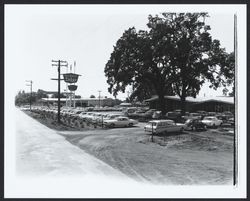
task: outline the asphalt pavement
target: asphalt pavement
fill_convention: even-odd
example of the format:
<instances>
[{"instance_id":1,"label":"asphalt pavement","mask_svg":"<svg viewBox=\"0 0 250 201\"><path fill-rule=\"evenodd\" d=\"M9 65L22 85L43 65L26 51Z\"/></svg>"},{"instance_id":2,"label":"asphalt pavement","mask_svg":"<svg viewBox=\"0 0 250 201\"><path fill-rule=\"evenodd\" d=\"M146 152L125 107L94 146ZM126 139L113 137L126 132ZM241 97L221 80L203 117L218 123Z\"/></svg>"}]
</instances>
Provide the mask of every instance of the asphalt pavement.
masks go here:
<instances>
[{"instance_id":1,"label":"asphalt pavement","mask_svg":"<svg viewBox=\"0 0 250 201\"><path fill-rule=\"evenodd\" d=\"M53 130L41 124L18 109L17 108L16 115L16 170L19 175L58 175L84 175L88 174L101 175L111 175L120 177L124 177L124 175L110 166L85 152L81 149L71 144Z\"/></svg>"}]
</instances>

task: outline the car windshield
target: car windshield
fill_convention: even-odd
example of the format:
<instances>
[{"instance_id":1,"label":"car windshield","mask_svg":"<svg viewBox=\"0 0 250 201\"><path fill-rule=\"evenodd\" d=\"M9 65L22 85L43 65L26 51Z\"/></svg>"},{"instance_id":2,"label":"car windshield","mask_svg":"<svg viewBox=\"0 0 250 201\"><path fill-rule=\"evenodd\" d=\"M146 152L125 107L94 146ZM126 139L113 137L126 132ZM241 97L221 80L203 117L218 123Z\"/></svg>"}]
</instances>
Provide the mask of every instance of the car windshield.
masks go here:
<instances>
[{"instance_id":1,"label":"car windshield","mask_svg":"<svg viewBox=\"0 0 250 201\"><path fill-rule=\"evenodd\" d=\"M158 124L155 122L149 122L148 125L152 126L156 126Z\"/></svg>"},{"instance_id":2,"label":"car windshield","mask_svg":"<svg viewBox=\"0 0 250 201\"><path fill-rule=\"evenodd\" d=\"M215 118L211 117L205 117L204 120L213 120Z\"/></svg>"},{"instance_id":3,"label":"car windshield","mask_svg":"<svg viewBox=\"0 0 250 201\"><path fill-rule=\"evenodd\" d=\"M117 117L116 119L119 121L126 121L128 119L126 118L121 118Z\"/></svg>"},{"instance_id":4,"label":"car windshield","mask_svg":"<svg viewBox=\"0 0 250 201\"><path fill-rule=\"evenodd\" d=\"M191 118L190 120L189 118L188 121L187 119L185 123L187 123L187 124L192 122Z\"/></svg>"},{"instance_id":5,"label":"car windshield","mask_svg":"<svg viewBox=\"0 0 250 201\"><path fill-rule=\"evenodd\" d=\"M200 116L200 114L198 113L191 113L192 116Z\"/></svg>"},{"instance_id":6,"label":"car windshield","mask_svg":"<svg viewBox=\"0 0 250 201\"><path fill-rule=\"evenodd\" d=\"M113 119L119 116L120 115L114 115L110 116L110 119Z\"/></svg>"}]
</instances>

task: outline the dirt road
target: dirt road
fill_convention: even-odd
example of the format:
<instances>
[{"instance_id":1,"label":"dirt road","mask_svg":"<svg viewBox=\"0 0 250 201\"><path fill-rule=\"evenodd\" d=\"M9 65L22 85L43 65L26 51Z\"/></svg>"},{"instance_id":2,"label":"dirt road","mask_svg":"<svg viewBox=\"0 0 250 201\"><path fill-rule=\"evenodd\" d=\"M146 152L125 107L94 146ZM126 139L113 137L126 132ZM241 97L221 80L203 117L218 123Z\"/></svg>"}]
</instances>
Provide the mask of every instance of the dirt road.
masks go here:
<instances>
[{"instance_id":1,"label":"dirt road","mask_svg":"<svg viewBox=\"0 0 250 201\"><path fill-rule=\"evenodd\" d=\"M150 136L143 131L141 122L139 126L131 128L122 128L102 130L83 131L79 132L69 131L62 132L58 131L59 134L64 136L68 141L108 164L114 168L119 170L130 177L140 181L148 182L156 184L178 184L191 185L202 184L206 185L217 184L232 184L233 172L233 134L225 131L211 130L204 132L185 132L181 134L175 134L166 136L154 137L154 142L151 142Z\"/></svg>"}]
</instances>

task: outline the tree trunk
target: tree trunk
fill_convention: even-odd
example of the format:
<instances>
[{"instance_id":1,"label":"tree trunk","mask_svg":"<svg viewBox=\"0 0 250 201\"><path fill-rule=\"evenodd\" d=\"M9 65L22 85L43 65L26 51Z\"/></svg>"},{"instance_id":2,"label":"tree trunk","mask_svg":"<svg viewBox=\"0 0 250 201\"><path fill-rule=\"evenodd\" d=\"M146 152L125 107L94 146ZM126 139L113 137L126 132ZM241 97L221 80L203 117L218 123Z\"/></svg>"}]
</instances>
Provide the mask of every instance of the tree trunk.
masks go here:
<instances>
[{"instance_id":1,"label":"tree trunk","mask_svg":"<svg viewBox=\"0 0 250 201\"><path fill-rule=\"evenodd\" d=\"M184 116L186 111L186 97L185 96L181 96L181 116Z\"/></svg>"},{"instance_id":2,"label":"tree trunk","mask_svg":"<svg viewBox=\"0 0 250 201\"><path fill-rule=\"evenodd\" d=\"M158 94L159 98L159 108L161 111L163 116L164 115L166 114L166 109L165 102L164 93L160 93Z\"/></svg>"}]
</instances>

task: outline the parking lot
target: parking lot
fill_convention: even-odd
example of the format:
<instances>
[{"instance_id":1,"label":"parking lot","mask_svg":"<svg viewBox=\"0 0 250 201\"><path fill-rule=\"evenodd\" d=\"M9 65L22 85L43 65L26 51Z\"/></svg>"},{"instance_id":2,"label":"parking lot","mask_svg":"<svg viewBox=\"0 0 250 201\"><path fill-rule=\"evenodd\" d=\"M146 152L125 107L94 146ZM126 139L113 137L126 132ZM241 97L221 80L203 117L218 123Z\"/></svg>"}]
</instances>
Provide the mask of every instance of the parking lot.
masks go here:
<instances>
[{"instance_id":1,"label":"parking lot","mask_svg":"<svg viewBox=\"0 0 250 201\"><path fill-rule=\"evenodd\" d=\"M103 128L86 122L82 128L74 127L65 129L64 127L57 129L56 124L46 125L57 130L58 134L64 137L67 141L99 159L119 171L131 178L136 180L158 184L185 184L189 185L204 184L232 184L233 173L234 131L233 127L227 127L219 126L216 128L211 127L204 131L198 131L186 130L183 132L179 132L164 134L157 134L152 137L151 133L144 132L144 127L147 122L140 122L132 127L116 128ZM49 123L44 121L50 118L42 120L36 117L43 124Z\"/></svg>"},{"instance_id":2,"label":"parking lot","mask_svg":"<svg viewBox=\"0 0 250 201\"><path fill-rule=\"evenodd\" d=\"M130 177L140 181L167 184L185 184L189 185L202 184L231 184L233 176L233 133L229 131L220 131L217 129L212 129L204 132L186 131L182 133L177 133L165 136L155 136L152 143L151 136L143 131L144 122L140 124L132 128L116 128L105 130L98 129L94 130L81 132L77 131L58 131L59 134L65 137L65 139L84 150L88 153L105 162L114 168L119 170Z\"/></svg>"}]
</instances>

